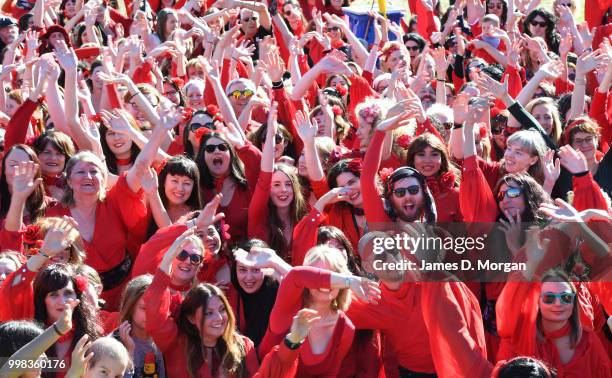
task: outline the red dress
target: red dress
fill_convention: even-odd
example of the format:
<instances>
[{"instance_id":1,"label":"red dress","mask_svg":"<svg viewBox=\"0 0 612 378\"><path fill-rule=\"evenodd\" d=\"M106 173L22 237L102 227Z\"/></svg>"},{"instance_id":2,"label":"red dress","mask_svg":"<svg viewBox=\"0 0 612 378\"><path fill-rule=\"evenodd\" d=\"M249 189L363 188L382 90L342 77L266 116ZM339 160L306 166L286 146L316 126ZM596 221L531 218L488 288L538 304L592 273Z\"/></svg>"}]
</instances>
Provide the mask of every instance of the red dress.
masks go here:
<instances>
[{"instance_id":1,"label":"red dress","mask_svg":"<svg viewBox=\"0 0 612 378\"><path fill-rule=\"evenodd\" d=\"M282 343L284 338L290 329L293 318L298 311L304 307L302 295L305 289L330 288L331 272L311 267L294 267L283 280L278 291L277 299L271 314L268 329L258 349L260 357L266 355L274 346ZM298 367L296 377L336 377L339 373L342 362L350 349L354 334L355 327L343 311L338 311L339 316L335 325L332 337L329 341L324 353L317 355L313 354L308 337L300 349Z\"/></svg>"},{"instance_id":2,"label":"red dress","mask_svg":"<svg viewBox=\"0 0 612 378\"><path fill-rule=\"evenodd\" d=\"M146 331L153 339L155 343L163 353L166 364L167 376L183 378L189 377L187 356L185 350L187 342L186 336L180 332L175 320L170 315L170 308L172 301L169 285L170 279L165 273L155 275L152 283L145 293L146 311L147 320ZM246 337L237 335L236 337L241 337L245 347L246 368L249 376L254 375L258 369L259 364L253 343ZM197 378L212 378L208 365L204 362L197 374ZM232 375L228 378L237 378Z\"/></svg>"},{"instance_id":3,"label":"red dress","mask_svg":"<svg viewBox=\"0 0 612 378\"><path fill-rule=\"evenodd\" d=\"M137 193L132 192L126 181L126 175L124 172L120 177L116 184L108 191L103 201L99 201L96 208L94 233L91 241L83 240L86 252L85 263L96 269L100 274L106 290L101 294L107 304L107 310L112 311L118 307L121 293L130 276L129 271L137 253L137 250L128 250L128 238L131 231L138 226L141 220L147 216L147 209L144 199L144 194L142 190ZM71 216L70 209L59 205L47 209L46 216ZM105 273L116 272L119 267L127 267L125 274L116 274L111 278L107 275L111 281L105 281ZM111 282L111 289L106 283Z\"/></svg>"}]
</instances>

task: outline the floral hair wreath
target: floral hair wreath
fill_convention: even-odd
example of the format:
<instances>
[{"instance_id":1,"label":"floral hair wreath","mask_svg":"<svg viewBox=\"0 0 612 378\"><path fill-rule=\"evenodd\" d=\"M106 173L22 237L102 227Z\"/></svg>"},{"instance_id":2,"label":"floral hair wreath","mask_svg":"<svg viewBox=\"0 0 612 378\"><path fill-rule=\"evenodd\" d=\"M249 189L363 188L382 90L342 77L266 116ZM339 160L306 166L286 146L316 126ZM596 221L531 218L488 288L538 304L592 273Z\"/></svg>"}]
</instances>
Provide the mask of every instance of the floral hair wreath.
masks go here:
<instances>
[{"instance_id":1,"label":"floral hair wreath","mask_svg":"<svg viewBox=\"0 0 612 378\"><path fill-rule=\"evenodd\" d=\"M376 103L372 103L360 109L359 113L360 114L358 115L367 120L370 119L373 121L380 118L382 114L382 110L378 104Z\"/></svg>"},{"instance_id":2,"label":"floral hair wreath","mask_svg":"<svg viewBox=\"0 0 612 378\"><path fill-rule=\"evenodd\" d=\"M411 136L407 134L402 134L404 135L399 136L396 141L397 145L403 149L406 150L409 148L412 141L412 137Z\"/></svg>"},{"instance_id":3,"label":"floral hair wreath","mask_svg":"<svg viewBox=\"0 0 612 378\"><path fill-rule=\"evenodd\" d=\"M78 290L82 293L86 291L87 291L88 285L89 285L89 281L87 277L83 275L77 275L75 278L75 283Z\"/></svg>"},{"instance_id":4,"label":"floral hair wreath","mask_svg":"<svg viewBox=\"0 0 612 378\"><path fill-rule=\"evenodd\" d=\"M352 172L355 176L360 176L363 168L363 162L361 158L354 158L349 161L347 166L348 170Z\"/></svg>"},{"instance_id":5,"label":"floral hair wreath","mask_svg":"<svg viewBox=\"0 0 612 378\"><path fill-rule=\"evenodd\" d=\"M338 105L333 105L331 108L334 115L337 116L343 116L344 112L342 108Z\"/></svg>"}]
</instances>

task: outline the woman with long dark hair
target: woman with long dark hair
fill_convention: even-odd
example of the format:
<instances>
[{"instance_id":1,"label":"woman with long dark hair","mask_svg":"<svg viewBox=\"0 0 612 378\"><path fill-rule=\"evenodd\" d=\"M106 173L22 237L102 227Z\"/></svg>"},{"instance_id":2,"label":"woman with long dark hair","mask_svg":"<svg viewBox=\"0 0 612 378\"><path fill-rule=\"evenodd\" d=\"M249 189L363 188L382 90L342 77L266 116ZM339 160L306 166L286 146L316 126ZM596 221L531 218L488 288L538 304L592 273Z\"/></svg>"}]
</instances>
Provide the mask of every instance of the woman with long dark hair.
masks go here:
<instances>
[{"instance_id":1,"label":"woman with long dark hair","mask_svg":"<svg viewBox=\"0 0 612 378\"><path fill-rule=\"evenodd\" d=\"M254 375L259 365L252 341L238 333L236 329L236 319L226 297L218 287L206 283L198 285L190 290L185 297L175 319L169 316L170 292L167 282L168 270L155 277L145 294L147 322L146 329L165 356L168 375L174 377L195 377L199 376L220 377L246 377ZM195 232L195 228L191 228L175 241L169 250L171 254L178 255L182 247Z\"/></svg>"},{"instance_id":2,"label":"woman with long dark hair","mask_svg":"<svg viewBox=\"0 0 612 378\"><path fill-rule=\"evenodd\" d=\"M543 8L537 8L527 15L527 16L523 22L523 29L526 34L531 37L540 37L544 39L549 49L559 55L560 36L555 30L557 21L558 21L554 14Z\"/></svg>"},{"instance_id":3,"label":"woman with long dark hair","mask_svg":"<svg viewBox=\"0 0 612 378\"><path fill-rule=\"evenodd\" d=\"M261 170L255 190L249 208L249 237L255 237L265 241L285 259L289 260L294 227L306 213L306 202L303 196L298 177L294 168L284 164L274 165L274 150L276 146L276 102L271 108L261 162ZM270 223L260 221L263 219L270 219Z\"/></svg>"}]
</instances>

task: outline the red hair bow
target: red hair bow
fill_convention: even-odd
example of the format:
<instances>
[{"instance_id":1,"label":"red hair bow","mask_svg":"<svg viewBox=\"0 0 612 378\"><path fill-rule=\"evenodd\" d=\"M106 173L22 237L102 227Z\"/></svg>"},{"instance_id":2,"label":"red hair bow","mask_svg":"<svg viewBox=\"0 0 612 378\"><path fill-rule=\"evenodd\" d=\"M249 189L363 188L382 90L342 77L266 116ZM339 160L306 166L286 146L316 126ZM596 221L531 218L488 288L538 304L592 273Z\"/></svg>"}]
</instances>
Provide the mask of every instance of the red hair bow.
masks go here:
<instances>
[{"instance_id":1,"label":"red hair bow","mask_svg":"<svg viewBox=\"0 0 612 378\"><path fill-rule=\"evenodd\" d=\"M81 275L77 275L75 278L75 281L77 289L82 293L86 291L88 286L89 281L88 280L85 276Z\"/></svg>"},{"instance_id":2,"label":"red hair bow","mask_svg":"<svg viewBox=\"0 0 612 378\"><path fill-rule=\"evenodd\" d=\"M397 145L401 147L403 149L408 149L412 141L412 137L409 135L406 134L399 136L396 141Z\"/></svg>"},{"instance_id":3,"label":"red hair bow","mask_svg":"<svg viewBox=\"0 0 612 378\"><path fill-rule=\"evenodd\" d=\"M194 136L197 142L200 143L202 138L207 134L212 132L212 130L211 130L206 127L201 127L194 132Z\"/></svg>"},{"instance_id":4,"label":"red hair bow","mask_svg":"<svg viewBox=\"0 0 612 378\"><path fill-rule=\"evenodd\" d=\"M358 175L360 175L363 168L363 164L362 159L358 158L354 158L349 161L348 165L348 169L352 172Z\"/></svg>"},{"instance_id":5,"label":"red hair bow","mask_svg":"<svg viewBox=\"0 0 612 378\"><path fill-rule=\"evenodd\" d=\"M342 116L344 112L343 112L342 108L338 105L333 105L331 109L332 109L333 114L336 116Z\"/></svg>"},{"instance_id":6,"label":"red hair bow","mask_svg":"<svg viewBox=\"0 0 612 378\"><path fill-rule=\"evenodd\" d=\"M348 92L348 90L344 85L340 83L336 83L335 88L341 96L341 97L345 96Z\"/></svg>"}]
</instances>

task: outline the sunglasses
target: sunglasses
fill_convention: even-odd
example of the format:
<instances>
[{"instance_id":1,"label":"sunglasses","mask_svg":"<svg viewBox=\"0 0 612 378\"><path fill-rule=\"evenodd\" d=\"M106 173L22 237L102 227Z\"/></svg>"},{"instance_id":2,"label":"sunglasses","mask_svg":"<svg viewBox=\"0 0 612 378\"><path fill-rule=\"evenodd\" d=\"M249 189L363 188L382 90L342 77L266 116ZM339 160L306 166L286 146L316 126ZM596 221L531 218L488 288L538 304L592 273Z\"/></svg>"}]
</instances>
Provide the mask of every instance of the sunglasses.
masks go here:
<instances>
[{"instance_id":1,"label":"sunglasses","mask_svg":"<svg viewBox=\"0 0 612 378\"><path fill-rule=\"evenodd\" d=\"M229 150L228 146L224 143L222 144L209 144L205 146L205 151L208 153L212 153L216 151L217 149L221 152L225 152Z\"/></svg>"},{"instance_id":2,"label":"sunglasses","mask_svg":"<svg viewBox=\"0 0 612 378\"><path fill-rule=\"evenodd\" d=\"M504 130L504 128L503 127L493 128L492 126L491 131L492 135L501 135Z\"/></svg>"},{"instance_id":3,"label":"sunglasses","mask_svg":"<svg viewBox=\"0 0 612 378\"><path fill-rule=\"evenodd\" d=\"M411 185L411 186L404 188L398 188L394 190L393 189L393 194L398 198L402 198L408 193L411 195L417 195L420 191L420 186L418 185Z\"/></svg>"},{"instance_id":4,"label":"sunglasses","mask_svg":"<svg viewBox=\"0 0 612 378\"><path fill-rule=\"evenodd\" d=\"M420 50L419 46L406 46L406 48L410 51L418 51Z\"/></svg>"},{"instance_id":5,"label":"sunglasses","mask_svg":"<svg viewBox=\"0 0 612 378\"><path fill-rule=\"evenodd\" d=\"M533 26L539 26L543 28L544 28L548 25L547 24L546 22L539 22L535 20L533 20L529 23Z\"/></svg>"},{"instance_id":6,"label":"sunglasses","mask_svg":"<svg viewBox=\"0 0 612 378\"><path fill-rule=\"evenodd\" d=\"M336 32L340 30L340 28L338 27L330 27L325 30L328 32L336 31L334 32Z\"/></svg>"},{"instance_id":7,"label":"sunglasses","mask_svg":"<svg viewBox=\"0 0 612 378\"><path fill-rule=\"evenodd\" d=\"M541 296L543 303L548 304L554 304L556 299L559 298L561 304L569 305L573 303L575 298L576 294L572 292L565 292L557 294L550 292L544 292Z\"/></svg>"},{"instance_id":8,"label":"sunglasses","mask_svg":"<svg viewBox=\"0 0 612 378\"><path fill-rule=\"evenodd\" d=\"M468 70L473 71L479 70L483 68L484 68L485 65L484 64L479 62L478 64L474 65L468 66Z\"/></svg>"},{"instance_id":9,"label":"sunglasses","mask_svg":"<svg viewBox=\"0 0 612 378\"><path fill-rule=\"evenodd\" d=\"M230 93L229 96L234 98L237 99L241 97L242 96L250 98L251 97L254 95L254 91L249 89L245 89L247 90L235 90Z\"/></svg>"},{"instance_id":10,"label":"sunglasses","mask_svg":"<svg viewBox=\"0 0 612 378\"><path fill-rule=\"evenodd\" d=\"M291 11L287 11L283 13L285 14L284 15L288 17L293 13Z\"/></svg>"},{"instance_id":11,"label":"sunglasses","mask_svg":"<svg viewBox=\"0 0 612 378\"><path fill-rule=\"evenodd\" d=\"M190 124L189 128L191 131L195 131L199 129L204 127L206 128L213 129L214 127L214 123L212 122L208 122L204 124L198 123L194 123Z\"/></svg>"},{"instance_id":12,"label":"sunglasses","mask_svg":"<svg viewBox=\"0 0 612 378\"><path fill-rule=\"evenodd\" d=\"M508 198L513 199L518 197L522 194L522 190L519 188L510 187L510 188L504 191L499 190L498 195L498 201L502 201L504 198Z\"/></svg>"},{"instance_id":13,"label":"sunglasses","mask_svg":"<svg viewBox=\"0 0 612 378\"><path fill-rule=\"evenodd\" d=\"M257 21L258 19L258 17L253 16L249 18L246 18L242 19L242 22L246 23L250 21Z\"/></svg>"},{"instance_id":14,"label":"sunglasses","mask_svg":"<svg viewBox=\"0 0 612 378\"><path fill-rule=\"evenodd\" d=\"M504 130L504 134L507 138L508 137L512 135L516 132L520 130L520 128L505 127Z\"/></svg>"},{"instance_id":15,"label":"sunglasses","mask_svg":"<svg viewBox=\"0 0 612 378\"><path fill-rule=\"evenodd\" d=\"M193 254L191 254L185 250L182 250L176 257L177 260L182 261L189 259L192 265L196 266L200 265L203 259L201 255Z\"/></svg>"},{"instance_id":16,"label":"sunglasses","mask_svg":"<svg viewBox=\"0 0 612 378\"><path fill-rule=\"evenodd\" d=\"M499 9L499 10L503 9L503 7L501 3L499 4L493 4L491 3L486 6L490 9Z\"/></svg>"}]
</instances>

